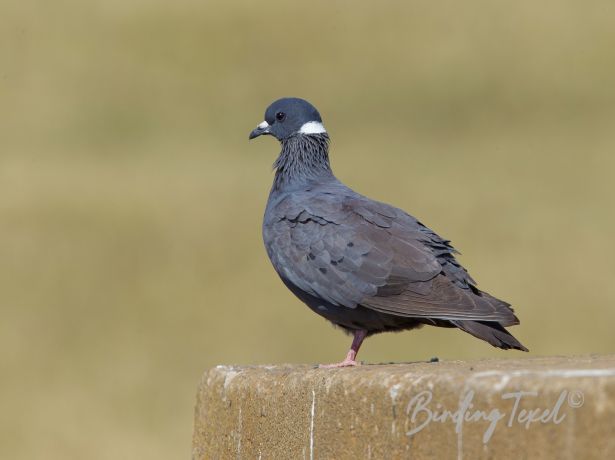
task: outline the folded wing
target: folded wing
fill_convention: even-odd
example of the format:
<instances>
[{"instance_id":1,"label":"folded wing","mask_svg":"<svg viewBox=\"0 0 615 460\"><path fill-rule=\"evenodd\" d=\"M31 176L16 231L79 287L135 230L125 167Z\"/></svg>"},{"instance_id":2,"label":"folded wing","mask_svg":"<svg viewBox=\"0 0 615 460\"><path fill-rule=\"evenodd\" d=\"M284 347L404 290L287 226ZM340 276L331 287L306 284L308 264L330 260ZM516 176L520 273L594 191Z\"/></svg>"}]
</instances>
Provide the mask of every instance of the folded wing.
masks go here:
<instances>
[{"instance_id":1,"label":"folded wing","mask_svg":"<svg viewBox=\"0 0 615 460\"><path fill-rule=\"evenodd\" d=\"M455 249L447 242L400 209L359 196L332 197L325 193L304 202L289 199L281 201L273 210L273 217L264 227L264 237L267 250L275 268L282 277L304 291L333 304L353 308L359 305L388 314L407 317L465 320L495 321L505 326L519 323L509 305L477 289L472 279L454 257Z\"/></svg>"}]
</instances>

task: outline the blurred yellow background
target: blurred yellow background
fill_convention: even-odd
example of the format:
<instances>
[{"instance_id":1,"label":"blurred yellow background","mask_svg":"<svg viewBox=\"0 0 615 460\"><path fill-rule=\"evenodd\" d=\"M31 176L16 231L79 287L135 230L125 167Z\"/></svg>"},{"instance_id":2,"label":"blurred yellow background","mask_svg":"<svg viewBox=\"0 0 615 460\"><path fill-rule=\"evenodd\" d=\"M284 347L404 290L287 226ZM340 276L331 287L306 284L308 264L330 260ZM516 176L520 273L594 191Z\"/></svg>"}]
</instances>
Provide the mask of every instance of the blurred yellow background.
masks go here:
<instances>
[{"instance_id":1,"label":"blurred yellow background","mask_svg":"<svg viewBox=\"0 0 615 460\"><path fill-rule=\"evenodd\" d=\"M339 178L363 194L404 208L456 245L466 266L482 288L513 303L522 323L511 331L536 355L614 352L615 307L615 183L615 7L612 2L456 1L432 2L271 1L253 2L130 0L49 1L11 0L0 5L0 309L0 458L172 459L189 457L194 393L202 370L219 363L329 362L343 358L351 340L293 298L275 275L262 246L260 228L278 146L273 138L246 140L270 102L282 96L303 96L318 107L332 138L332 164ZM376 336L367 341L358 357L369 362L527 356L498 350L459 331L426 327L414 332Z\"/></svg>"}]
</instances>

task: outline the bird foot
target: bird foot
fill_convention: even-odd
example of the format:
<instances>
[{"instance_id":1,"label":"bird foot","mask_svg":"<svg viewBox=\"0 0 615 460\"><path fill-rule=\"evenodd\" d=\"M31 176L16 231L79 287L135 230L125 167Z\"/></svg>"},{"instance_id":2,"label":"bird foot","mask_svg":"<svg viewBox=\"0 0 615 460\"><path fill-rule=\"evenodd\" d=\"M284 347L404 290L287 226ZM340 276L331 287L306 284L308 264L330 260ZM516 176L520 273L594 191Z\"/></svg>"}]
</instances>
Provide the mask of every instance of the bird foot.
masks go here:
<instances>
[{"instance_id":1,"label":"bird foot","mask_svg":"<svg viewBox=\"0 0 615 460\"><path fill-rule=\"evenodd\" d=\"M321 364L317 367L327 369L335 368L350 367L359 366L363 363L353 360L350 360L346 359L343 361L338 363L326 364Z\"/></svg>"}]
</instances>

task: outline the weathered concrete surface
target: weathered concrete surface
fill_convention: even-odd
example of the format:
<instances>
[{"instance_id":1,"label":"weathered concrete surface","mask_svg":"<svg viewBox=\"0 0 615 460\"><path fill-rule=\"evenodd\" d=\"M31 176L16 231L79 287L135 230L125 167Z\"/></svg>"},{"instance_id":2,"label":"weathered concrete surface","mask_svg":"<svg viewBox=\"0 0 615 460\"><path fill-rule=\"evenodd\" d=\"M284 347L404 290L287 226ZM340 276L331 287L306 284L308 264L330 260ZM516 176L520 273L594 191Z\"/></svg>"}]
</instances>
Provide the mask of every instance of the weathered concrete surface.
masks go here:
<instances>
[{"instance_id":1,"label":"weathered concrete surface","mask_svg":"<svg viewBox=\"0 0 615 460\"><path fill-rule=\"evenodd\" d=\"M193 441L193 459L237 458L254 459L339 459L386 458L452 459L459 458L570 459L615 458L615 356L585 356L572 358L556 357L515 360L486 360L474 362L450 362L374 365L334 370L316 369L310 366L270 366L248 367L218 366L205 373L198 390ZM446 410L450 411L443 422L441 413Z\"/></svg>"}]
</instances>

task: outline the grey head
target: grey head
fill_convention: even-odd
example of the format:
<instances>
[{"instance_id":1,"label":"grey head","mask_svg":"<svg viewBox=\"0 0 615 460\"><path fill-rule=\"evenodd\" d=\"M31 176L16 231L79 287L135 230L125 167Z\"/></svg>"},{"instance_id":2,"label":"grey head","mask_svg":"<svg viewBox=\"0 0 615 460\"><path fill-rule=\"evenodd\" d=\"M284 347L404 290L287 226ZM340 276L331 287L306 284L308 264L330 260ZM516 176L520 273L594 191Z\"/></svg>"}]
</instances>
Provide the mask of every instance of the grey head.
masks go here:
<instances>
[{"instance_id":1,"label":"grey head","mask_svg":"<svg viewBox=\"0 0 615 460\"><path fill-rule=\"evenodd\" d=\"M321 134L326 133L319 113L315 107L307 101L299 98L282 98L272 103L266 110L265 115L265 120L256 127L249 135L249 140L262 135L272 135L281 142L286 140L294 136L305 134Z\"/></svg>"}]
</instances>

